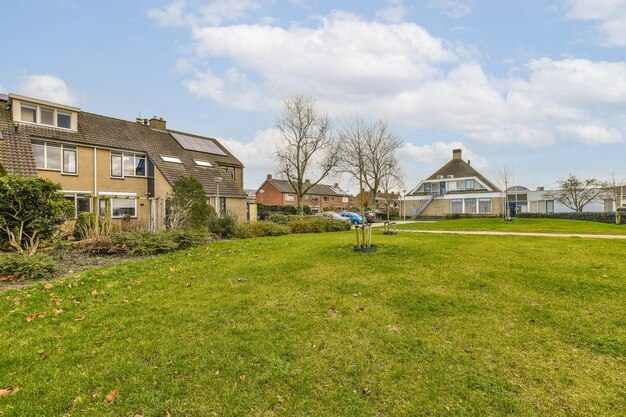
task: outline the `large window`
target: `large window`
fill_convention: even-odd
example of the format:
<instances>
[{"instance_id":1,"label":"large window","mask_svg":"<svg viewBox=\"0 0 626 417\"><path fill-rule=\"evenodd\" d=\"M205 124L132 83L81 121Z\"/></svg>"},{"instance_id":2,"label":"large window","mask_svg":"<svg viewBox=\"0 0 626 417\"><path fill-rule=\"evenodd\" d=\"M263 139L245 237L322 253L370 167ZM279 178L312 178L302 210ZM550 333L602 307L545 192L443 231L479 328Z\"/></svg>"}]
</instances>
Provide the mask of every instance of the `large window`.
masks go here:
<instances>
[{"instance_id":1,"label":"large window","mask_svg":"<svg viewBox=\"0 0 626 417\"><path fill-rule=\"evenodd\" d=\"M466 199L464 200L465 206L465 213L470 214L474 214L477 212L476 207L476 199Z\"/></svg>"},{"instance_id":2,"label":"large window","mask_svg":"<svg viewBox=\"0 0 626 417\"><path fill-rule=\"evenodd\" d=\"M472 179L468 179L470 180L465 180L465 188L463 189L469 190L473 190L475 187L475 181Z\"/></svg>"},{"instance_id":3,"label":"large window","mask_svg":"<svg viewBox=\"0 0 626 417\"><path fill-rule=\"evenodd\" d=\"M109 197L110 204L111 216L113 218L120 218L129 217L133 218L137 217L136 209L137 207L137 199L134 197ZM99 201L99 212L101 216L106 216L106 199L102 198Z\"/></svg>"},{"instance_id":4,"label":"large window","mask_svg":"<svg viewBox=\"0 0 626 417\"><path fill-rule=\"evenodd\" d=\"M451 201L451 212L454 213L463 213L463 200L461 199L454 199L452 200Z\"/></svg>"},{"instance_id":5,"label":"large window","mask_svg":"<svg viewBox=\"0 0 626 417\"><path fill-rule=\"evenodd\" d=\"M286 194L285 197L285 201L290 202L291 202L295 201L295 197L294 194Z\"/></svg>"},{"instance_id":6,"label":"large window","mask_svg":"<svg viewBox=\"0 0 626 417\"><path fill-rule=\"evenodd\" d=\"M37 169L42 169L60 171L65 174L77 174L77 148L73 146L51 142L37 141L32 141L33 152Z\"/></svg>"},{"instance_id":7,"label":"large window","mask_svg":"<svg viewBox=\"0 0 626 417\"><path fill-rule=\"evenodd\" d=\"M492 208L491 199L487 198L488 199L479 199L479 213L482 214L490 214L492 210Z\"/></svg>"},{"instance_id":8,"label":"large window","mask_svg":"<svg viewBox=\"0 0 626 417\"><path fill-rule=\"evenodd\" d=\"M75 208L75 217L78 217L79 214L85 212L91 212L91 199L89 195L77 193L65 193L64 196L65 198L73 203Z\"/></svg>"},{"instance_id":9,"label":"large window","mask_svg":"<svg viewBox=\"0 0 626 417\"><path fill-rule=\"evenodd\" d=\"M144 155L129 153L125 153L111 152L111 177L122 178L127 176L134 177L146 177L146 156Z\"/></svg>"},{"instance_id":10,"label":"large window","mask_svg":"<svg viewBox=\"0 0 626 417\"><path fill-rule=\"evenodd\" d=\"M71 129L71 113L48 107L32 104L20 103L21 117L20 121L28 123L39 124L51 127L66 129Z\"/></svg>"}]
</instances>

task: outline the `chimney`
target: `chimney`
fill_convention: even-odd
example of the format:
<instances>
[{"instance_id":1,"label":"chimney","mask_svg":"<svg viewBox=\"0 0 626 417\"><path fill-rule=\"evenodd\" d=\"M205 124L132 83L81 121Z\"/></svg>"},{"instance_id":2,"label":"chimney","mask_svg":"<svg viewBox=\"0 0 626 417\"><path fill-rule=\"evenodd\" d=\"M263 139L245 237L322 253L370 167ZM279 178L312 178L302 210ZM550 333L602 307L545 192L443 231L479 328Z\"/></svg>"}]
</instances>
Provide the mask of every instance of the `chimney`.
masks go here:
<instances>
[{"instance_id":1,"label":"chimney","mask_svg":"<svg viewBox=\"0 0 626 417\"><path fill-rule=\"evenodd\" d=\"M136 119L136 123L142 125L144 125L144 119L139 117L137 118Z\"/></svg>"},{"instance_id":2,"label":"chimney","mask_svg":"<svg viewBox=\"0 0 626 417\"><path fill-rule=\"evenodd\" d=\"M471 162L468 158L468 162L467 160L468 165L471 165Z\"/></svg>"},{"instance_id":3,"label":"chimney","mask_svg":"<svg viewBox=\"0 0 626 417\"><path fill-rule=\"evenodd\" d=\"M337 188L340 186L338 185L340 184L336 183L333 185Z\"/></svg>"},{"instance_id":4,"label":"chimney","mask_svg":"<svg viewBox=\"0 0 626 417\"><path fill-rule=\"evenodd\" d=\"M453 152L453 160L458 160L462 159L462 150L460 149L454 149Z\"/></svg>"},{"instance_id":5,"label":"chimney","mask_svg":"<svg viewBox=\"0 0 626 417\"><path fill-rule=\"evenodd\" d=\"M158 118L154 116L149 120L149 124L152 129L165 131L166 129L166 122L167 121L162 118Z\"/></svg>"},{"instance_id":6,"label":"chimney","mask_svg":"<svg viewBox=\"0 0 626 417\"><path fill-rule=\"evenodd\" d=\"M267 176L267 180L271 180L272 178L272 174L269 174L268 172Z\"/></svg>"}]
</instances>

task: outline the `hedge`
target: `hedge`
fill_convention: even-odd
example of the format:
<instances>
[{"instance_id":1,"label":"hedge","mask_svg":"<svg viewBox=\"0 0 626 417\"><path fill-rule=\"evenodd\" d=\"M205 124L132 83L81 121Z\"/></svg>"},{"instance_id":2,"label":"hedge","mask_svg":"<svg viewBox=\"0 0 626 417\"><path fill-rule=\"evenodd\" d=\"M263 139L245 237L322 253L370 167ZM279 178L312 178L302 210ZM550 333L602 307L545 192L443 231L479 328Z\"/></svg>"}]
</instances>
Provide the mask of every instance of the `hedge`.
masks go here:
<instances>
[{"instance_id":1,"label":"hedge","mask_svg":"<svg viewBox=\"0 0 626 417\"><path fill-rule=\"evenodd\" d=\"M583 212L579 213L575 212L570 212L568 213L518 213L518 218L547 218L556 219L579 220L615 224L615 212ZM626 224L626 216L621 216L621 224Z\"/></svg>"}]
</instances>

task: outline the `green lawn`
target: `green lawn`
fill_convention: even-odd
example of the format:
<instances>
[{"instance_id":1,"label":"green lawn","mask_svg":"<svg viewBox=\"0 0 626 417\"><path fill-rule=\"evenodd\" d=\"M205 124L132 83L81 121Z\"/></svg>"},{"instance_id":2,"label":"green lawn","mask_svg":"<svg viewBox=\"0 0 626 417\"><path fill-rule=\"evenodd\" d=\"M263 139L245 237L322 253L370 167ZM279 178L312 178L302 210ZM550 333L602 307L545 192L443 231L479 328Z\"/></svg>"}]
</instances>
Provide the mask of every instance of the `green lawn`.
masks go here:
<instances>
[{"instance_id":1,"label":"green lawn","mask_svg":"<svg viewBox=\"0 0 626 417\"><path fill-rule=\"evenodd\" d=\"M0 416L331 416L482 415L615 416L626 415L626 241L516 237L399 234L387 237L376 231L377 254L352 254L353 232L332 233L220 242L205 247L92 271L54 283L47 291L42 285L0 293L0 388L19 387L15 393L0 397ZM113 390L120 394L112 403L105 399Z\"/></svg>"},{"instance_id":2,"label":"green lawn","mask_svg":"<svg viewBox=\"0 0 626 417\"><path fill-rule=\"evenodd\" d=\"M569 220L559 219L542 219L520 218L507 222L500 218L466 218L468 219L445 220L434 222L421 222L399 225L397 229L429 230L451 230L474 231L528 232L549 233L597 234L608 234L621 235L626 234L626 225L619 225L586 221Z\"/></svg>"}]
</instances>

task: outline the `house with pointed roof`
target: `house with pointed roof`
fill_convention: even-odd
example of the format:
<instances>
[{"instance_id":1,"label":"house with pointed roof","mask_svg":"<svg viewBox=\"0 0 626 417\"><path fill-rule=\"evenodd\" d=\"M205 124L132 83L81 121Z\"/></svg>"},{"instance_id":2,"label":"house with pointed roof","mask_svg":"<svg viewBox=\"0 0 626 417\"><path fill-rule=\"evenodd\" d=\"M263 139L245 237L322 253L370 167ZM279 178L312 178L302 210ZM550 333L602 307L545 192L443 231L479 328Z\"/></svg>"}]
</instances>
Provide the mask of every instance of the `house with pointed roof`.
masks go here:
<instances>
[{"instance_id":1,"label":"house with pointed roof","mask_svg":"<svg viewBox=\"0 0 626 417\"><path fill-rule=\"evenodd\" d=\"M44 177L60 183L66 198L74 202L77 215L82 212L100 212L103 216L109 209L111 218L131 220L157 229L164 217L165 201L175 181L184 176L196 177L203 186L208 202L220 212L232 212L242 220L248 217L247 196L243 189L243 164L216 139L169 129L162 118L140 119L128 121L83 111L79 108L15 94L0 95L0 162L10 174Z\"/></svg>"},{"instance_id":2,"label":"house with pointed roof","mask_svg":"<svg viewBox=\"0 0 626 417\"><path fill-rule=\"evenodd\" d=\"M303 200L303 205L309 206L314 214L329 209L336 212L349 210L350 204L350 194L340 188L338 182L333 185L319 184L319 183L312 186L305 194ZM298 206L298 197L294 188L289 181L280 179L274 179L272 175L268 174L266 179L257 190L256 195L256 202L260 204L269 205L279 205ZM310 184L310 180L305 181Z\"/></svg>"},{"instance_id":3,"label":"house with pointed roof","mask_svg":"<svg viewBox=\"0 0 626 417\"><path fill-rule=\"evenodd\" d=\"M456 216L481 217L492 217L501 216L504 211L504 197L501 190L492 182L470 165L470 161L462 160L462 149L455 149L451 160L430 176L422 181L402 198L402 213L407 217L445 217Z\"/></svg>"}]
</instances>

